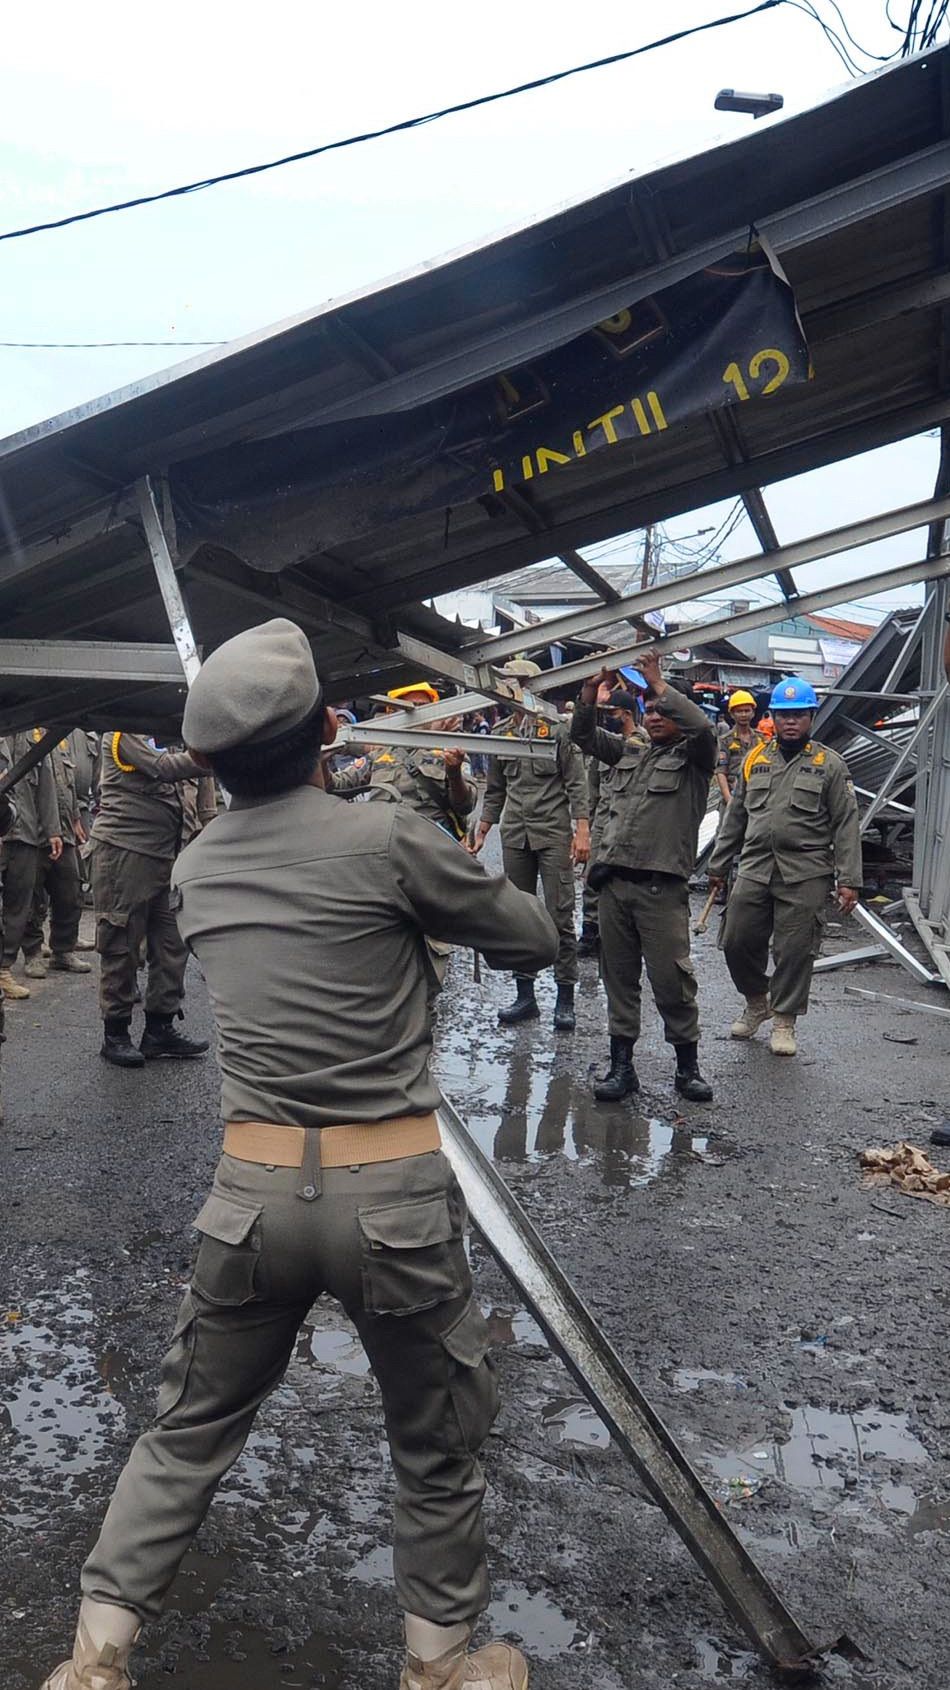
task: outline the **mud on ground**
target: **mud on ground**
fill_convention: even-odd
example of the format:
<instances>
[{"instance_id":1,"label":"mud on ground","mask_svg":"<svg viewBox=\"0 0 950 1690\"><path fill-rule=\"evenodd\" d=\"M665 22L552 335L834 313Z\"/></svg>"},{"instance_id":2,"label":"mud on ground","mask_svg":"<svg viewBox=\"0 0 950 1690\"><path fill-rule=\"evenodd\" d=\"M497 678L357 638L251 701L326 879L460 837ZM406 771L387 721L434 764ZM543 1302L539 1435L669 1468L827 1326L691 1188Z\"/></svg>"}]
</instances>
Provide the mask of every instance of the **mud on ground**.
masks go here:
<instances>
[{"instance_id":1,"label":"mud on ground","mask_svg":"<svg viewBox=\"0 0 950 1690\"><path fill-rule=\"evenodd\" d=\"M950 1099L950 1023L847 996L847 983L939 1003L891 965L822 975L794 1063L727 1040L734 999L711 933L696 943L706 1029L702 1053L716 1102L678 1111L652 1005L638 1058L644 1088L636 1107L593 1105L589 1071L605 1055L605 1004L593 964L584 964L575 1037L552 1033L553 982L541 981L542 1021L508 1034L494 1019L510 984L490 974L474 986L469 955L456 955L439 1019L438 1064L444 1087L783 1596L818 1641L847 1632L867 1651L864 1664L831 1663L828 1680L863 1690L943 1690L950 1675L950 1434L947 1209L861 1184L858 1151L905 1136L922 1145ZM219 1139L213 1063L122 1073L98 1061L94 979L53 976L8 1011L0 1165L3 1194L0 1327L0 1682L5 1690L32 1690L72 1635L77 1574L131 1440L147 1421ZM389 1581L390 1482L377 1393L353 1334L332 1302L314 1307L285 1382L263 1410L244 1456L228 1477L137 1664L140 1690L392 1690L399 1670L399 1625ZM471 1246L477 1292L495 1333L504 1405L487 1450L493 1605L485 1629L525 1641L538 1690L612 1690L773 1683L477 1238ZM188 1027L209 1027L202 982L191 968Z\"/></svg>"}]
</instances>

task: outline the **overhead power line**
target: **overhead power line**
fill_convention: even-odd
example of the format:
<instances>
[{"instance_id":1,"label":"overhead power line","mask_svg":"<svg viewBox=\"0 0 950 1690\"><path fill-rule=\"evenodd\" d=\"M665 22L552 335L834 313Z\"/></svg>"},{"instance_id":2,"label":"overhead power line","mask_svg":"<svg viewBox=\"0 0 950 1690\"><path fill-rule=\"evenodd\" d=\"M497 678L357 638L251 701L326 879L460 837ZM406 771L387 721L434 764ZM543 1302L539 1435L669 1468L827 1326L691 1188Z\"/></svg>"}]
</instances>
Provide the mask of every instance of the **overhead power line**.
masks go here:
<instances>
[{"instance_id":1,"label":"overhead power line","mask_svg":"<svg viewBox=\"0 0 950 1690\"><path fill-rule=\"evenodd\" d=\"M379 128L323 144L269 161L208 177L152 194L139 196L45 222L0 233L0 241L14 240L194 193L225 183L248 178L326 154L420 127L433 122L552 85L591 71L609 67L786 5L792 4L794 0L761 0L748 10L718 17L704 23L680 30L636 48L615 53L492 93L461 102Z\"/></svg>"}]
</instances>

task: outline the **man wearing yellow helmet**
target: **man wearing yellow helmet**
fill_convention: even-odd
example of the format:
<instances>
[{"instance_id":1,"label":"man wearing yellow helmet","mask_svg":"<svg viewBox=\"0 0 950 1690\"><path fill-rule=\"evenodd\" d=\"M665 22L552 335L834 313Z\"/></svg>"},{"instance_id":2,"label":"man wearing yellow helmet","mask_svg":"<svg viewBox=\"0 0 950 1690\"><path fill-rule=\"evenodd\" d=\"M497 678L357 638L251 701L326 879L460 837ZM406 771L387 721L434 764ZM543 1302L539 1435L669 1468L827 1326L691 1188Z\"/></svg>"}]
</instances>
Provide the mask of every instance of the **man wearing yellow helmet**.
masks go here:
<instances>
[{"instance_id":1,"label":"man wearing yellow helmet","mask_svg":"<svg viewBox=\"0 0 950 1690\"><path fill-rule=\"evenodd\" d=\"M720 817L724 814L736 785L743 762L753 748L762 741L762 737L752 725L757 703L750 692L740 689L733 692L728 701L728 710L731 720L720 731L716 775L716 780L721 794Z\"/></svg>"},{"instance_id":2,"label":"man wearing yellow helmet","mask_svg":"<svg viewBox=\"0 0 950 1690\"><path fill-rule=\"evenodd\" d=\"M350 797L371 789L391 799L402 801L457 839L465 839L468 818L475 804L478 791L466 771L464 751L423 746L416 748L389 746L375 747L344 770L328 775L327 788L337 796ZM418 682L391 690L388 695L395 707L439 702L439 694L429 682ZM425 726L449 735L459 727L459 716L449 715Z\"/></svg>"}]
</instances>

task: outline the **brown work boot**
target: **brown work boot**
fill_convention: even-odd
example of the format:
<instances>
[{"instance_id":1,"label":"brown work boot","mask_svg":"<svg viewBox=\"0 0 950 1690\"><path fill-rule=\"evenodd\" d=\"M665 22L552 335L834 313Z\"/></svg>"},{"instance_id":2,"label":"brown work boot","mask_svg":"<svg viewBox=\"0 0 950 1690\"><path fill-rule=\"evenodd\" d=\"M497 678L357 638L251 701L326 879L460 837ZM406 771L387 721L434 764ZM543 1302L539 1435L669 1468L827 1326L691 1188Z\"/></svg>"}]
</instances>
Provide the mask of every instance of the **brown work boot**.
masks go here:
<instances>
[{"instance_id":1,"label":"brown work boot","mask_svg":"<svg viewBox=\"0 0 950 1690\"><path fill-rule=\"evenodd\" d=\"M84 1597L81 1606L72 1658L58 1667L42 1683L39 1690L131 1690L133 1682L128 1671L129 1655L142 1624L138 1617L126 1609Z\"/></svg>"},{"instance_id":2,"label":"brown work boot","mask_svg":"<svg viewBox=\"0 0 950 1690\"><path fill-rule=\"evenodd\" d=\"M789 1015L783 1015L775 1014L773 1021L773 1027L770 1040L770 1048L774 1054L786 1056L794 1056L797 1051L797 1045L795 1033L796 1017Z\"/></svg>"},{"instance_id":3,"label":"brown work boot","mask_svg":"<svg viewBox=\"0 0 950 1690\"><path fill-rule=\"evenodd\" d=\"M753 1038L761 1025L771 1017L772 1012L767 996L747 998L743 1012L733 1023L730 1030L731 1037L738 1040L748 1040Z\"/></svg>"},{"instance_id":4,"label":"brown work boot","mask_svg":"<svg viewBox=\"0 0 950 1690\"><path fill-rule=\"evenodd\" d=\"M408 1651L400 1682L400 1690L527 1690L528 1674L527 1662L519 1650L508 1644L493 1642L468 1655L464 1641L436 1659L424 1662Z\"/></svg>"},{"instance_id":5,"label":"brown work boot","mask_svg":"<svg viewBox=\"0 0 950 1690\"><path fill-rule=\"evenodd\" d=\"M29 998L31 994L29 988L25 987L13 978L11 970L7 968L0 970L0 991L5 999L11 1001Z\"/></svg>"},{"instance_id":6,"label":"brown work boot","mask_svg":"<svg viewBox=\"0 0 950 1690\"><path fill-rule=\"evenodd\" d=\"M47 978L49 968L38 951L25 959L23 971L24 977L33 980L43 980Z\"/></svg>"}]
</instances>

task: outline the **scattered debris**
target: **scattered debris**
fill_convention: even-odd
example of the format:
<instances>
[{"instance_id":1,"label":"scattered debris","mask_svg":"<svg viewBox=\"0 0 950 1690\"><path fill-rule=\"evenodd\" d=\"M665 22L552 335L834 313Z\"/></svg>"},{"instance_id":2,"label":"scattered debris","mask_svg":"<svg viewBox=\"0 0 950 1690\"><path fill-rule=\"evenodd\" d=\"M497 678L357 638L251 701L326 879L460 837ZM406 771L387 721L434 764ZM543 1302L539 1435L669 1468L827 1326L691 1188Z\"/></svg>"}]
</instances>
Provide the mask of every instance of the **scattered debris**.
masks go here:
<instances>
[{"instance_id":1,"label":"scattered debris","mask_svg":"<svg viewBox=\"0 0 950 1690\"><path fill-rule=\"evenodd\" d=\"M950 1206L950 1174L940 1172L920 1149L904 1140L893 1147L879 1149L869 1148L860 1154L861 1165L867 1170L869 1183L894 1185L905 1194L926 1199L941 1205Z\"/></svg>"},{"instance_id":2,"label":"scattered debris","mask_svg":"<svg viewBox=\"0 0 950 1690\"><path fill-rule=\"evenodd\" d=\"M884 1032L883 1039L887 1042L891 1042L903 1045L916 1045L918 1041L917 1037L913 1035L890 1032Z\"/></svg>"}]
</instances>

